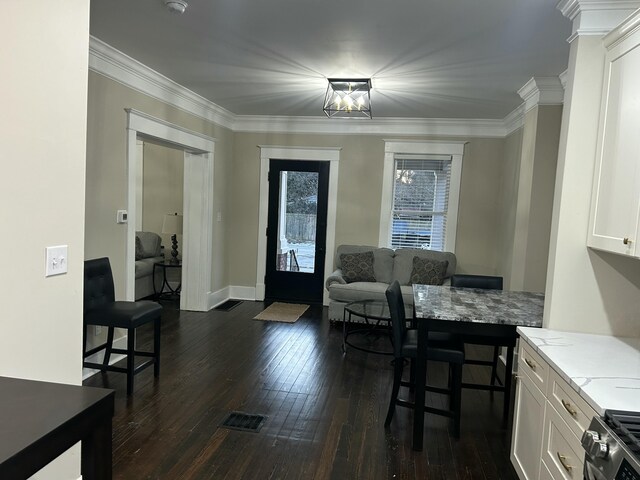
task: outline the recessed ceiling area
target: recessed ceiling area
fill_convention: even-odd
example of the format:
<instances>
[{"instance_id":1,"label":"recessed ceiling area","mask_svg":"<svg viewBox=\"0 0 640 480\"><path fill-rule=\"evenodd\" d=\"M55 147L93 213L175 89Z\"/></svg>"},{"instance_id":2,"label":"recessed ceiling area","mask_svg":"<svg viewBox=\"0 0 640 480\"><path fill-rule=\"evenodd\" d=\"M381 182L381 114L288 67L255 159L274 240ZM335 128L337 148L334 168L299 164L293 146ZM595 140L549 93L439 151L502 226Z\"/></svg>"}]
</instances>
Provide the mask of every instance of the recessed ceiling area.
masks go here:
<instances>
[{"instance_id":1,"label":"recessed ceiling area","mask_svg":"<svg viewBox=\"0 0 640 480\"><path fill-rule=\"evenodd\" d=\"M162 0L94 0L91 4L90 34L216 104L238 115L323 116L322 105L329 78L372 78L371 103L374 117L481 119L502 119L522 102L516 91L533 76L556 76L567 68L571 24L556 8L557 0L399 0L359 0L348 2L333 0L191 0L184 14L169 13Z\"/></svg>"}]
</instances>

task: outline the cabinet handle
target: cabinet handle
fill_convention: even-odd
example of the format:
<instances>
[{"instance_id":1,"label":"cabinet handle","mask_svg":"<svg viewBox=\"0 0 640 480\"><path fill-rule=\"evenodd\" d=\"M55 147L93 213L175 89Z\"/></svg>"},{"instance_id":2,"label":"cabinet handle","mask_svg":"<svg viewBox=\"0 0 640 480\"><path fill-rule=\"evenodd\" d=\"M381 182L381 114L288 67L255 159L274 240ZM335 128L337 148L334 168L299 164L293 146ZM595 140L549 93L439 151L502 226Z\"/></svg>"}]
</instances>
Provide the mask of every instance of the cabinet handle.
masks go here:
<instances>
[{"instance_id":1,"label":"cabinet handle","mask_svg":"<svg viewBox=\"0 0 640 480\"><path fill-rule=\"evenodd\" d=\"M566 463L566 456L562 455L558 452L557 451L557 456L562 466L567 472L571 472L573 467L573 466L570 465Z\"/></svg>"},{"instance_id":2,"label":"cabinet handle","mask_svg":"<svg viewBox=\"0 0 640 480\"><path fill-rule=\"evenodd\" d=\"M563 399L561 399L561 403L568 413L574 417L578 416L577 415L577 411L573 408L569 402L567 402Z\"/></svg>"},{"instance_id":3,"label":"cabinet handle","mask_svg":"<svg viewBox=\"0 0 640 480\"><path fill-rule=\"evenodd\" d=\"M536 364L528 359L524 358L525 362L531 369L535 371L536 369Z\"/></svg>"},{"instance_id":4,"label":"cabinet handle","mask_svg":"<svg viewBox=\"0 0 640 480\"><path fill-rule=\"evenodd\" d=\"M623 244L625 245L629 245L633 242L627 237L626 236L623 240Z\"/></svg>"}]
</instances>

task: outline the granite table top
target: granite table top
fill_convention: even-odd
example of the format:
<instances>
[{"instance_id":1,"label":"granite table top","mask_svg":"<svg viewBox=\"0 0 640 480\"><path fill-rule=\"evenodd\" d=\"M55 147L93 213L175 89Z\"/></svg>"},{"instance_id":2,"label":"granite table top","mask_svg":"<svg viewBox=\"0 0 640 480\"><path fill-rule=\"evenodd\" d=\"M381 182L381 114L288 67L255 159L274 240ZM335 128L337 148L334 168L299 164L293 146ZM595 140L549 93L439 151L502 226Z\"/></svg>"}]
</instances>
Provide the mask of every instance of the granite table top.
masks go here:
<instances>
[{"instance_id":1,"label":"granite table top","mask_svg":"<svg viewBox=\"0 0 640 480\"><path fill-rule=\"evenodd\" d=\"M542 327L544 294L538 293L498 290L459 288L447 286L413 285L415 314L418 319L422 318L488 324L536 327Z\"/></svg>"},{"instance_id":2,"label":"granite table top","mask_svg":"<svg viewBox=\"0 0 640 480\"><path fill-rule=\"evenodd\" d=\"M602 415L606 409L640 411L640 338L611 336L559 331L542 328L517 328L522 341L527 342L550 366L554 370L597 412Z\"/></svg>"}]
</instances>

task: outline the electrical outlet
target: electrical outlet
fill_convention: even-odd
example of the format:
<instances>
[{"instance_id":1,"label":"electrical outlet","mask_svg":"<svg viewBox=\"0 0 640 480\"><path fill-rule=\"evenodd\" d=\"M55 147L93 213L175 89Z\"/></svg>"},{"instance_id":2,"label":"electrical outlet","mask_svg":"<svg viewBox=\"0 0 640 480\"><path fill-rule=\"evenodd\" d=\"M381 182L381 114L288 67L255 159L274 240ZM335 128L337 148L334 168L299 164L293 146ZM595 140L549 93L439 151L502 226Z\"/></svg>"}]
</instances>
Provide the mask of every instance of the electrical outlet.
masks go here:
<instances>
[{"instance_id":1,"label":"electrical outlet","mask_svg":"<svg viewBox=\"0 0 640 480\"><path fill-rule=\"evenodd\" d=\"M95 335L97 336L101 334L102 332L102 326L96 325L95 328Z\"/></svg>"}]
</instances>

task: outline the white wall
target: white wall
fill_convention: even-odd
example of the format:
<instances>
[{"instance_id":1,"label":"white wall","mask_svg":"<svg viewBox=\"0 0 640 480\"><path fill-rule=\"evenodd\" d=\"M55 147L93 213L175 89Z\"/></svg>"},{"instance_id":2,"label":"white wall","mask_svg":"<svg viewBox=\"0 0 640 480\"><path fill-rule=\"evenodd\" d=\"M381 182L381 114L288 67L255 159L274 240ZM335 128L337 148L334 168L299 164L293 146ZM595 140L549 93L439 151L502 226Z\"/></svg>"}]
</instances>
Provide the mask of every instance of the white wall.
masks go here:
<instances>
[{"instance_id":1,"label":"white wall","mask_svg":"<svg viewBox=\"0 0 640 480\"><path fill-rule=\"evenodd\" d=\"M0 64L2 68L0 96L3 112L0 116L0 143L2 147L3 179L0 191L0 207L3 226L1 245L3 274L0 278L3 310L0 322L0 375L73 384L81 383L82 335L82 294L84 247L84 220L89 4L84 0L66 0L60 3L44 0L2 2L3 11L0 17ZM44 278L44 246L68 244L68 275ZM79 448L75 447L52 465L39 478L79 478Z\"/></svg>"},{"instance_id":2,"label":"white wall","mask_svg":"<svg viewBox=\"0 0 640 480\"><path fill-rule=\"evenodd\" d=\"M599 253L587 249L586 244L599 115L605 52L600 36L578 36L571 44L569 65L558 160L547 281L544 322L546 327L561 330L638 337L640 330L640 262L611 254Z\"/></svg>"}]
</instances>

